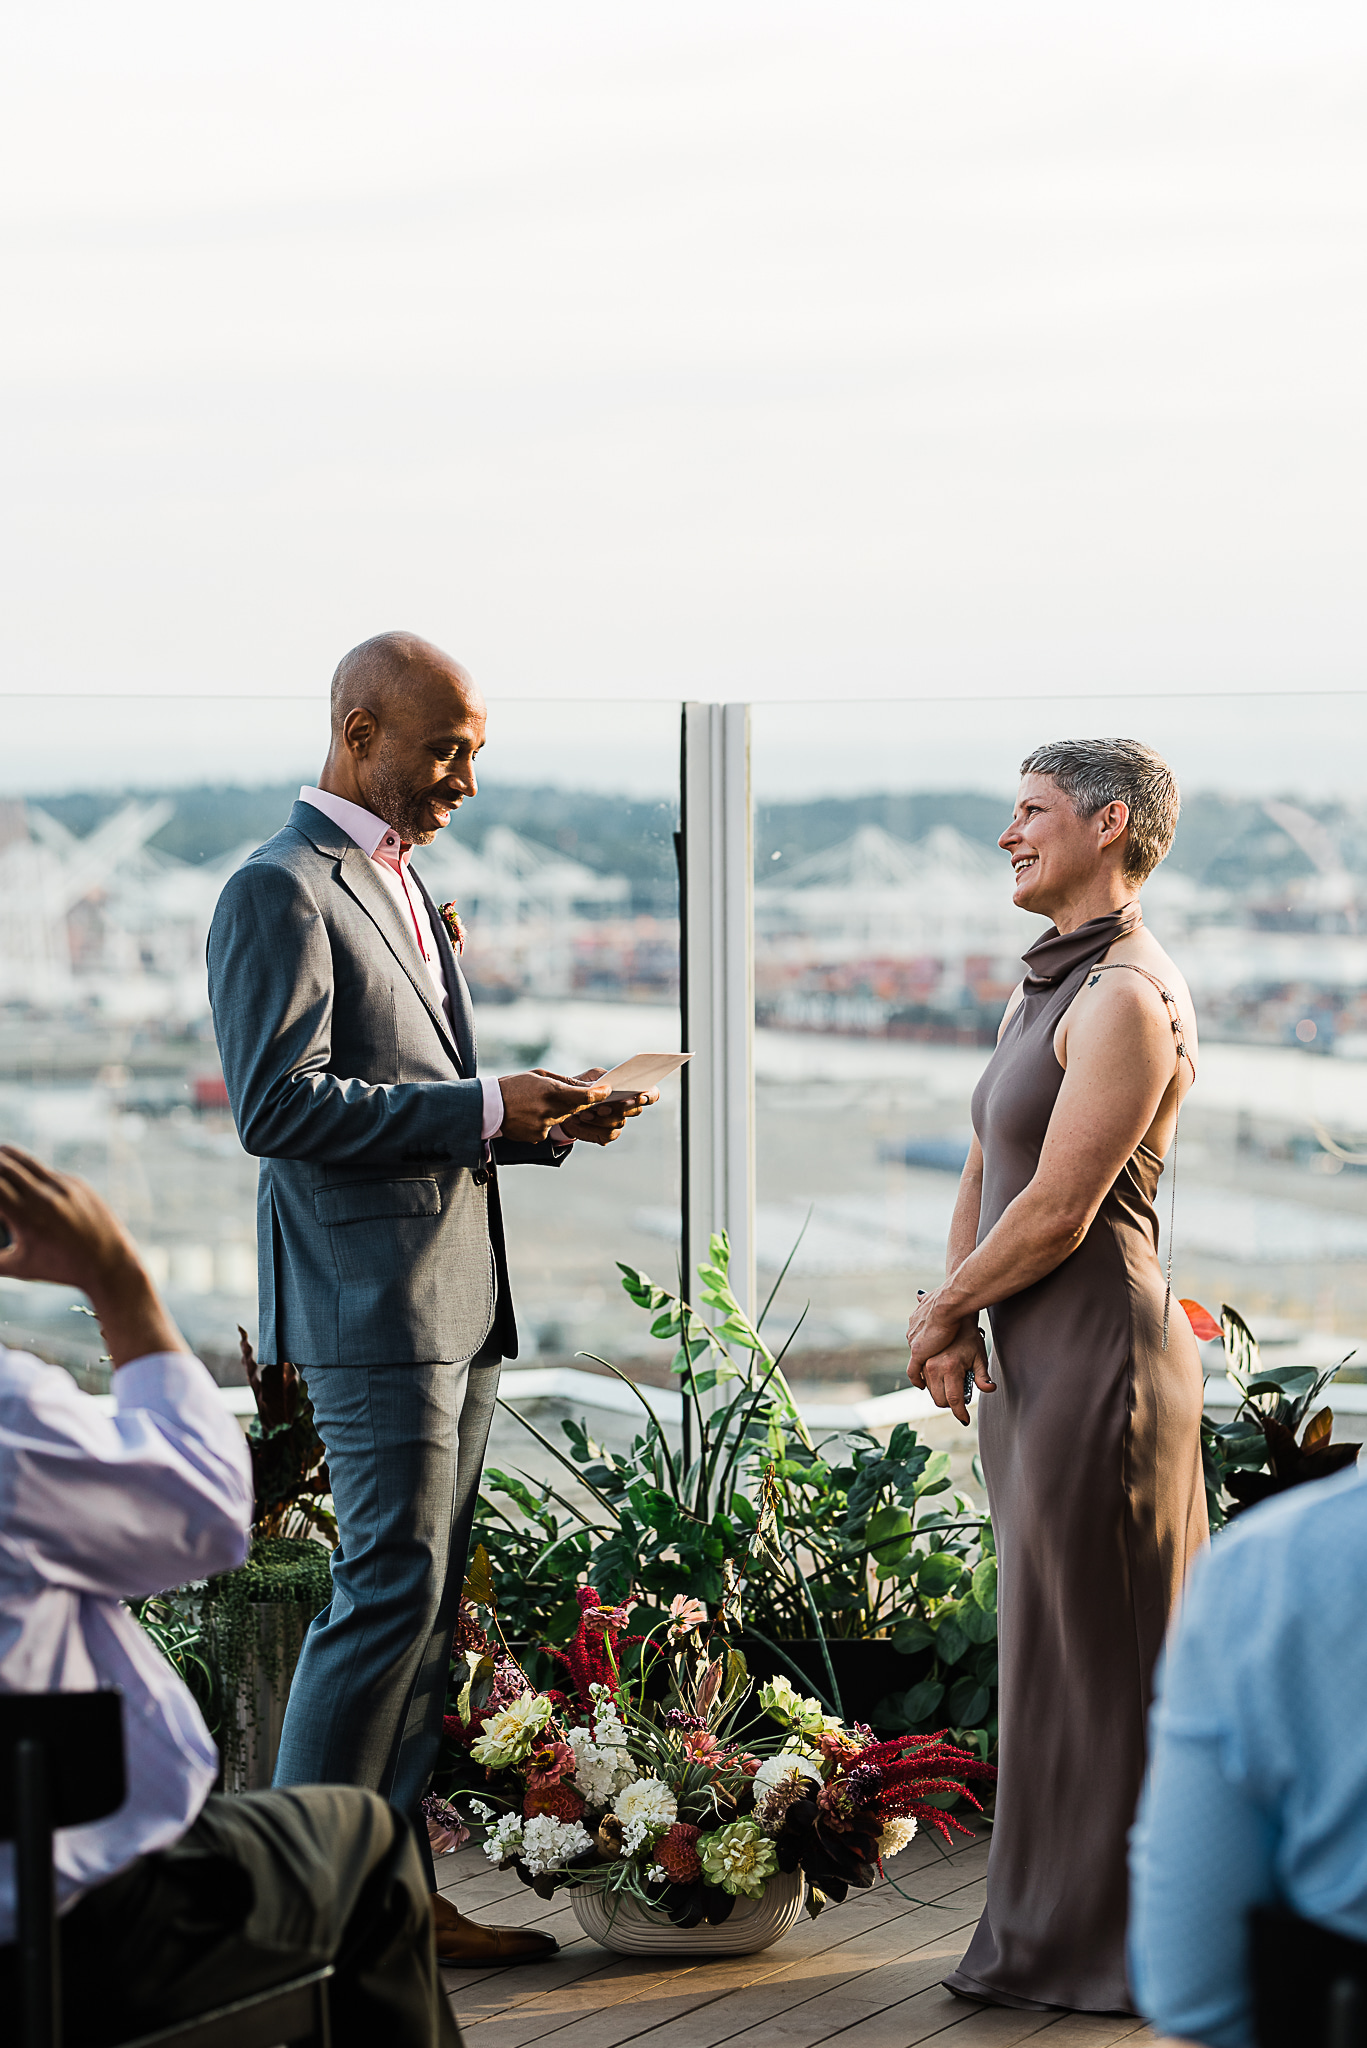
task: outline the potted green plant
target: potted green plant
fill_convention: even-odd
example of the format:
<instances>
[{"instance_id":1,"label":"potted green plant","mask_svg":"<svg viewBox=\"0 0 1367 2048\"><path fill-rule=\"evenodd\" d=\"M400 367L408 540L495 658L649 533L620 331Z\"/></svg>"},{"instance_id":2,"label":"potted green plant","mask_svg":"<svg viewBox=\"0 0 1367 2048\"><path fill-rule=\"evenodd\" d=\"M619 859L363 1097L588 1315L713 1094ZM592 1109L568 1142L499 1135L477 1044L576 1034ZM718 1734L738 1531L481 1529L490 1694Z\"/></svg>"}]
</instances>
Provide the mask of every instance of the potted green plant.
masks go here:
<instances>
[{"instance_id":1,"label":"potted green plant","mask_svg":"<svg viewBox=\"0 0 1367 2048\"><path fill-rule=\"evenodd\" d=\"M761 1330L768 1307L753 1324L730 1288L728 1240L717 1234L699 1271L700 1297L713 1319L631 1267L620 1267L628 1296L652 1317L652 1336L676 1341L673 1368L692 1421L690 1451L675 1453L647 1391L603 1359L596 1360L634 1389L645 1425L624 1454L602 1449L581 1422L565 1421L566 1450L560 1449L514 1409L508 1409L589 1492L590 1507L576 1506L550 1483L492 1469L486 1475L479 1525L514 1640L563 1640L578 1624L573 1585L584 1579L609 1603L636 1597L644 1628L661 1622L669 1602L683 1592L720 1606L743 1573L757 1522L756 1501L766 1474L778 1489L772 1553L742 1587L747 1632L742 1648L757 1676L784 1676L823 1697L828 1711L853 1715L898 1733L946 1724L985 1757L995 1744L995 1560L989 1523L968 1498L950 1492L949 1460L900 1423L885 1444L867 1430L814 1442Z\"/></svg>"},{"instance_id":2,"label":"potted green plant","mask_svg":"<svg viewBox=\"0 0 1367 2048\"><path fill-rule=\"evenodd\" d=\"M258 1411L247 1432L255 1486L251 1550L242 1568L160 1595L134 1609L143 1625L189 1684L221 1752L223 1789L238 1791L266 1788L271 1782L291 1680L308 1623L331 1598L330 1553L337 1540L323 1447L302 1380L292 1364L258 1367L246 1331L239 1330L242 1358Z\"/></svg>"},{"instance_id":3,"label":"potted green plant","mask_svg":"<svg viewBox=\"0 0 1367 2048\"><path fill-rule=\"evenodd\" d=\"M1257 1341L1241 1314L1225 1303L1218 1323L1196 1300L1181 1301L1198 1339L1223 1342L1227 1375L1242 1398L1234 1415L1227 1423L1202 1415L1202 1449L1210 1527L1215 1532L1244 1510L1291 1487L1334 1475L1357 1461L1361 1445L1332 1441L1334 1414L1327 1405L1310 1414L1319 1397L1352 1355L1321 1372L1309 1367L1263 1367Z\"/></svg>"}]
</instances>

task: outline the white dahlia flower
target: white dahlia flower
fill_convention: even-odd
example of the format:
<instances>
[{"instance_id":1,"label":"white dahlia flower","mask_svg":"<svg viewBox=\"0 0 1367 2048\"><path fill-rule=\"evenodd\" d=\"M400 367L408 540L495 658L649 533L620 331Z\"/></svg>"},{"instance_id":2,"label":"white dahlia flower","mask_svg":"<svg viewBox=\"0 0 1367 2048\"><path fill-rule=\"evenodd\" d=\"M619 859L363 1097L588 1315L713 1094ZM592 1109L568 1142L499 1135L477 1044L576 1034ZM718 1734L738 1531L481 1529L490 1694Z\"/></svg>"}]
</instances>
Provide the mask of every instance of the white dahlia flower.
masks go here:
<instances>
[{"instance_id":1,"label":"white dahlia flower","mask_svg":"<svg viewBox=\"0 0 1367 2048\"><path fill-rule=\"evenodd\" d=\"M638 1779L619 1792L614 1802L614 1810L627 1829L637 1825L660 1830L667 1829L677 1818L678 1808L674 1793L662 1780L652 1776Z\"/></svg>"}]
</instances>

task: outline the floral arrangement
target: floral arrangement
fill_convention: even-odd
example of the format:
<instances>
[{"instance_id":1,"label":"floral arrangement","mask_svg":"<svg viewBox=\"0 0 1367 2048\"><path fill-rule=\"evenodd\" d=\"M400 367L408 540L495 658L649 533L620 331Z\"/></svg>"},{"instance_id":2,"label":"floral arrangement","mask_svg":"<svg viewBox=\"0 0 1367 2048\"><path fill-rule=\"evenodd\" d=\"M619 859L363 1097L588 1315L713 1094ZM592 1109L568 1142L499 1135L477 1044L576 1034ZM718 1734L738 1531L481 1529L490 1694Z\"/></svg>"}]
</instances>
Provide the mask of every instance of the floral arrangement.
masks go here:
<instances>
[{"instance_id":1,"label":"floral arrangement","mask_svg":"<svg viewBox=\"0 0 1367 2048\"><path fill-rule=\"evenodd\" d=\"M566 1671L565 1689L536 1690L502 1641L494 1612L468 1596L462 1605L454 1652L470 1672L446 1731L463 1763L457 1795L486 1834L485 1854L546 1897L562 1886L604 1890L685 1928L724 1922L740 1898L758 1898L778 1873L804 1873L811 1914L874 1882L885 1860L905 1849L922 1821L946 1838L969 1833L938 1801L956 1793L978 1806L964 1780L996 1776L977 1756L932 1734L879 1742L865 1725L846 1726L780 1676L755 1688L742 1656L724 1642L701 1601L677 1595L664 1630L644 1637L626 1634L627 1608L604 1606L593 1588L580 1588L578 1631L565 1651L552 1651ZM489 1598L489 1574L478 1553L468 1590ZM639 1667L629 1682L622 1674L622 1649L640 1643Z\"/></svg>"},{"instance_id":2,"label":"floral arrangement","mask_svg":"<svg viewBox=\"0 0 1367 2048\"><path fill-rule=\"evenodd\" d=\"M463 953L466 937L466 928L457 908L455 901L451 900L437 906L439 915L443 921L458 956Z\"/></svg>"}]
</instances>

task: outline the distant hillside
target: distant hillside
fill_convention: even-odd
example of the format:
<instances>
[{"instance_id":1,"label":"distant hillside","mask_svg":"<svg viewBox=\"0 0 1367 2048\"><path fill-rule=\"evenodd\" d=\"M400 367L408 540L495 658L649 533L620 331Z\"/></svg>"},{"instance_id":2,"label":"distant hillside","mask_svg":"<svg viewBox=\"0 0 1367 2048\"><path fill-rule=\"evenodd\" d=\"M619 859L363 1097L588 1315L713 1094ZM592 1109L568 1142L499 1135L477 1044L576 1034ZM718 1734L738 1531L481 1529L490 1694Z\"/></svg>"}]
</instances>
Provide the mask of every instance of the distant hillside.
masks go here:
<instances>
[{"instance_id":1,"label":"distant hillside","mask_svg":"<svg viewBox=\"0 0 1367 2048\"><path fill-rule=\"evenodd\" d=\"M664 802L533 787L486 786L449 829L478 847L489 828L502 825L559 850L601 873L625 874L631 879L635 911L672 916L678 904L673 834L678 820L674 807ZM247 788L207 784L186 788L72 794L41 798L41 807L82 837L131 796L163 796L176 804L175 814L150 842L151 847L195 864L219 859L246 841L267 839L284 824L298 792L298 783Z\"/></svg>"},{"instance_id":2,"label":"distant hillside","mask_svg":"<svg viewBox=\"0 0 1367 2048\"><path fill-rule=\"evenodd\" d=\"M632 882L634 910L668 915L676 908L675 807L668 802L554 788L487 785L450 829L477 846L491 826L504 825L562 851L599 872L626 874ZM876 824L902 841L917 841L937 825L951 825L973 842L992 848L1007 818L1001 798L972 791L930 791L758 804L755 828L756 875L769 879L798 860L846 841L862 825ZM1310 862L1256 802L1198 792L1187 800L1169 866L1195 879L1236 888L1254 878L1272 881L1307 872ZM136 793L172 799L176 813L150 844L194 864L222 857L243 841L265 839L282 825L298 790L295 784L248 788L208 784ZM42 806L78 835L86 834L133 792L44 796ZM1333 807L1314 806L1337 840L1349 869L1367 868L1367 848L1353 821Z\"/></svg>"}]
</instances>

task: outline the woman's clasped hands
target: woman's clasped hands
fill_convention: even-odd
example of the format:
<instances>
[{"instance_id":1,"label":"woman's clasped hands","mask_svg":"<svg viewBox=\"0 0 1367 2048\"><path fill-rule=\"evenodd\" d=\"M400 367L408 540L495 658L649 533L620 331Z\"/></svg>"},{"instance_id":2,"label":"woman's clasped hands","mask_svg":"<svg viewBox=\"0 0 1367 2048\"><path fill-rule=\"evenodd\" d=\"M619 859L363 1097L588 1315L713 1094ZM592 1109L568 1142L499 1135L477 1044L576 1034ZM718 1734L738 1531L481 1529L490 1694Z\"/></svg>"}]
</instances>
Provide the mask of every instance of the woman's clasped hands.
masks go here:
<instances>
[{"instance_id":1,"label":"woman's clasped hands","mask_svg":"<svg viewBox=\"0 0 1367 2048\"><path fill-rule=\"evenodd\" d=\"M929 1391L937 1407L949 1409L965 1427L969 1424L968 1403L973 1384L984 1394L996 1391L990 1375L986 1344L975 1314L965 1315L946 1298L947 1288L928 1294L921 1294L910 1318L907 1333L910 1355L907 1373L911 1385Z\"/></svg>"}]
</instances>

